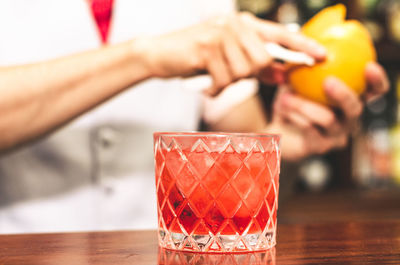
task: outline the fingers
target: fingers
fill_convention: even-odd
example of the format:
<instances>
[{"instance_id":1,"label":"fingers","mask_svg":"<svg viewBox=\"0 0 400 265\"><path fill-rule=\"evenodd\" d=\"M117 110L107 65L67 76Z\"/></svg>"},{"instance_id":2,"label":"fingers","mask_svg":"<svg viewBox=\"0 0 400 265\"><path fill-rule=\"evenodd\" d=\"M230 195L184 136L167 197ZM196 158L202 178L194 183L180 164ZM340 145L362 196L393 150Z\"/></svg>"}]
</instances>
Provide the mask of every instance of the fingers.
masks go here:
<instances>
[{"instance_id":1,"label":"fingers","mask_svg":"<svg viewBox=\"0 0 400 265\"><path fill-rule=\"evenodd\" d=\"M332 150L339 149L346 147L348 142L348 136L344 133L333 135L326 135L320 131L315 128L311 128L306 131L294 128L292 123L289 134L293 138L295 138L297 143L302 143L301 152L301 156L304 157L315 154L321 155L326 153ZM291 147L295 150L296 146Z\"/></svg>"},{"instance_id":2,"label":"fingers","mask_svg":"<svg viewBox=\"0 0 400 265\"><path fill-rule=\"evenodd\" d=\"M326 56L326 49L321 45L314 40L308 38L300 33L291 32L284 26L277 23L267 21L253 17L249 16L245 16L244 19L250 24L257 29L258 33L262 36L265 41L269 41L278 43L283 45L291 49L299 51L304 52L312 56L318 60L323 60Z\"/></svg>"},{"instance_id":3,"label":"fingers","mask_svg":"<svg viewBox=\"0 0 400 265\"><path fill-rule=\"evenodd\" d=\"M207 69L209 73L213 79L213 85L204 92L210 96L215 96L219 94L221 90L230 84L232 80L231 72L225 60L225 56L223 54L220 49L216 49L209 51L207 56L211 59L206 60L208 64Z\"/></svg>"},{"instance_id":4,"label":"fingers","mask_svg":"<svg viewBox=\"0 0 400 265\"><path fill-rule=\"evenodd\" d=\"M276 100L274 103L274 109L272 122L284 125L290 127L291 134L293 134L298 141L303 143L302 151L304 156L315 154L323 154L331 150L345 147L348 142L348 121L342 121L338 119L334 111L328 107L320 105L295 95L284 87L278 91Z\"/></svg>"},{"instance_id":5,"label":"fingers","mask_svg":"<svg viewBox=\"0 0 400 265\"><path fill-rule=\"evenodd\" d=\"M276 42L285 46L291 49L303 52L310 55L318 60L322 60L325 59L326 53L326 49L321 45L314 40L306 37L300 33L294 33L287 30L284 26L270 23L271 24L268 30L269 33L263 34L267 41L271 41Z\"/></svg>"},{"instance_id":6,"label":"fingers","mask_svg":"<svg viewBox=\"0 0 400 265\"><path fill-rule=\"evenodd\" d=\"M313 125L312 124L310 120L298 113L294 112L289 112L282 115L284 116L283 118L290 123L295 126L303 130L312 130Z\"/></svg>"},{"instance_id":7,"label":"fingers","mask_svg":"<svg viewBox=\"0 0 400 265\"><path fill-rule=\"evenodd\" d=\"M255 30L244 23L239 16L230 16L221 18L209 23L205 30L210 32L211 37L203 38L201 46L203 51L199 54L206 54L207 69L214 79L214 86L208 90L207 94L214 96L218 94L224 87L237 80L248 77L257 75L261 69L272 63L272 60L264 47L263 41L257 34ZM222 76L218 75L222 72Z\"/></svg>"},{"instance_id":8,"label":"fingers","mask_svg":"<svg viewBox=\"0 0 400 265\"><path fill-rule=\"evenodd\" d=\"M286 90L278 91L277 101L274 106L274 117L276 121L276 115L287 124L296 128L297 134L300 134L306 143L306 148L305 152L309 155L314 154L322 154L334 149L342 148L346 146L348 141L348 121L340 121L337 117L333 110L328 107L313 102L298 96Z\"/></svg>"},{"instance_id":9,"label":"fingers","mask_svg":"<svg viewBox=\"0 0 400 265\"><path fill-rule=\"evenodd\" d=\"M254 72L257 73L261 69L265 68L271 64L273 60L266 50L264 46L265 46L265 42L260 37L254 29L250 30L247 28L236 27L236 36L238 36L238 39L242 46L244 51L251 62L254 68Z\"/></svg>"},{"instance_id":10,"label":"fingers","mask_svg":"<svg viewBox=\"0 0 400 265\"><path fill-rule=\"evenodd\" d=\"M301 34L289 32L285 27L276 23L268 22L258 19L253 15L242 13L241 14L220 18L209 24L210 28L205 28L205 31L211 32L212 37L207 37L203 39L216 43L202 45L203 48L210 49L222 49L222 51L206 51L205 54L215 54L215 56L210 56L206 57L208 70L213 77L215 83L213 87L207 91L209 95L217 95L226 85L239 79L257 75L262 71L273 65L273 60L264 47L266 41L278 42L290 48L305 52L313 56L317 59L323 59L325 56L325 49L313 40L307 38ZM268 81L272 80L279 82L283 81L282 71L274 71L276 68L271 67L265 75ZM224 60L220 56L221 52ZM223 62L227 65L222 66Z\"/></svg>"},{"instance_id":11,"label":"fingers","mask_svg":"<svg viewBox=\"0 0 400 265\"><path fill-rule=\"evenodd\" d=\"M345 84L337 78L333 77L328 77L324 83L324 89L326 94L329 99L337 105L344 115L344 119L348 122L352 122L357 119L361 114L363 109L363 105L361 101L357 95Z\"/></svg>"},{"instance_id":12,"label":"fingers","mask_svg":"<svg viewBox=\"0 0 400 265\"><path fill-rule=\"evenodd\" d=\"M201 54L206 54L205 60L207 69L214 79L214 86L207 91L209 95L216 95L227 85L239 79L257 75L262 71L273 65L273 60L264 47L266 41L278 42L290 48L305 52L313 56L317 59L323 59L325 56L325 49L314 41L298 33L289 32L285 27L276 23L268 22L255 18L255 16L247 14L240 14L217 19L213 23L209 23L203 33L207 36L202 39L201 49L205 50L198 53ZM283 81L282 71L274 71L276 68L271 67L269 73L267 71L266 76L272 75L273 78L265 78L268 80L273 80L279 82Z\"/></svg>"},{"instance_id":13,"label":"fingers","mask_svg":"<svg viewBox=\"0 0 400 265\"><path fill-rule=\"evenodd\" d=\"M384 69L378 63L372 62L367 65L367 66L365 70L365 76L367 80L368 85L367 90L365 94L365 99L368 101L372 101L376 99L385 93L389 90L389 81Z\"/></svg>"},{"instance_id":14,"label":"fingers","mask_svg":"<svg viewBox=\"0 0 400 265\"><path fill-rule=\"evenodd\" d=\"M282 99L283 109L287 114L285 115L291 116L295 113L302 116L305 120L309 121L309 124L313 126L317 126L318 128L322 128L324 132L333 134L340 130L338 122L332 110L326 107L295 95L291 93L285 93L281 95Z\"/></svg>"},{"instance_id":15,"label":"fingers","mask_svg":"<svg viewBox=\"0 0 400 265\"><path fill-rule=\"evenodd\" d=\"M311 141L309 142L314 142L312 152L316 154L323 154L329 151L346 147L348 143L348 136L345 134L341 134L333 136L329 136L321 135L319 131L318 134L314 134Z\"/></svg>"},{"instance_id":16,"label":"fingers","mask_svg":"<svg viewBox=\"0 0 400 265\"><path fill-rule=\"evenodd\" d=\"M252 73L252 67L246 55L238 44L236 40L233 35L227 34L224 38L223 43L224 55L228 64L233 80L236 80L248 76Z\"/></svg>"}]
</instances>

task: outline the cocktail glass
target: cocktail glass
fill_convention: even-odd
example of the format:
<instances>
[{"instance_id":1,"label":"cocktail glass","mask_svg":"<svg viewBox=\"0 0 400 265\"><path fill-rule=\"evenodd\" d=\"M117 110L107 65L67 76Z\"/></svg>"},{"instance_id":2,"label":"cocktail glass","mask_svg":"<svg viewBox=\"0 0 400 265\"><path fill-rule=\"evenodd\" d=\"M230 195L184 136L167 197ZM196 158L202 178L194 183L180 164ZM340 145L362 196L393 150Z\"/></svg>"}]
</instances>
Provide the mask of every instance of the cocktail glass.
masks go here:
<instances>
[{"instance_id":1,"label":"cocktail glass","mask_svg":"<svg viewBox=\"0 0 400 265\"><path fill-rule=\"evenodd\" d=\"M266 134L204 133L175 133L161 132L154 135L155 170L158 206L159 246L167 249L196 252L244 252L261 251L273 247L276 243L276 238L278 197L280 162L279 136Z\"/></svg>"}]
</instances>

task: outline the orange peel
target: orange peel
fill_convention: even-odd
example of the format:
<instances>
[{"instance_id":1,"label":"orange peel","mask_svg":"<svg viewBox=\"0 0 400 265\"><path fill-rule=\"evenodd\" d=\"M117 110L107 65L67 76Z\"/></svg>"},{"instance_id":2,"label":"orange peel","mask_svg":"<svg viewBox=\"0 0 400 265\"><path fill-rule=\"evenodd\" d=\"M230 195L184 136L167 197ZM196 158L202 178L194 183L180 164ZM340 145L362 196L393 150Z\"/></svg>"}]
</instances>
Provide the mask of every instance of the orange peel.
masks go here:
<instances>
[{"instance_id":1,"label":"orange peel","mask_svg":"<svg viewBox=\"0 0 400 265\"><path fill-rule=\"evenodd\" d=\"M302 33L307 36L314 39L325 47L327 51L327 56L325 60L317 63L313 66L290 66L288 73L288 79L290 84L297 93L307 98L323 104L334 106L333 102L329 101L325 94L323 87L324 80L330 76L334 76L340 79L359 95L365 91L366 84L365 75L365 68L368 63L376 60L376 52L371 38L365 27L359 22L355 20L345 20L346 10L345 6L341 4L326 8L319 12L302 27Z\"/></svg>"}]
</instances>

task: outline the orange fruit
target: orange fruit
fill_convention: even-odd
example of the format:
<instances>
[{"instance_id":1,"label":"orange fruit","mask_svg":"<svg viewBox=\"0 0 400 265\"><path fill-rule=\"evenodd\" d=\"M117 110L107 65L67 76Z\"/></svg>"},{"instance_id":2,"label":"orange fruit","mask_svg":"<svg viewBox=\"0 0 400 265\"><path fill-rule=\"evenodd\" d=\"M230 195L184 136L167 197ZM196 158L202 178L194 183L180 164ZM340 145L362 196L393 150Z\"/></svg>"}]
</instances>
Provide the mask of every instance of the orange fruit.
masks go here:
<instances>
[{"instance_id":1,"label":"orange fruit","mask_svg":"<svg viewBox=\"0 0 400 265\"><path fill-rule=\"evenodd\" d=\"M341 24L345 21L346 13L346 7L342 4L337 4L337 5L326 8L322 10L311 18L307 23L303 25L302 29L302 33L310 37L318 38L321 32L330 27L334 25Z\"/></svg>"},{"instance_id":2,"label":"orange fruit","mask_svg":"<svg viewBox=\"0 0 400 265\"><path fill-rule=\"evenodd\" d=\"M346 10L345 6L341 4L325 8L308 21L302 28L302 33L309 37L314 39L324 46L327 51L327 55L326 60L317 63L313 66L291 66L288 75L289 82L296 92L305 97L320 103L333 106L334 104L328 100L323 89L323 82L329 76L334 76L340 79L345 83L359 95L365 90L366 82L364 72L367 63L376 60L376 52L371 38L367 30L360 22L353 20L345 20Z\"/></svg>"}]
</instances>

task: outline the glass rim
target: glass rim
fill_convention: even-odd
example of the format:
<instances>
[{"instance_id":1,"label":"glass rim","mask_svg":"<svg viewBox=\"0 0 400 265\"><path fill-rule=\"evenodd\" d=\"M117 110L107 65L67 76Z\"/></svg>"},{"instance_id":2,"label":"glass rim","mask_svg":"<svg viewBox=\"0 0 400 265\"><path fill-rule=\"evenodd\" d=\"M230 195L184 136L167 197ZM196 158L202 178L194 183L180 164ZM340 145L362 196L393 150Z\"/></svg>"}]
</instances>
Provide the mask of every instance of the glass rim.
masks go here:
<instances>
[{"instance_id":1,"label":"glass rim","mask_svg":"<svg viewBox=\"0 0 400 265\"><path fill-rule=\"evenodd\" d=\"M245 137L247 138L252 137L273 138L281 138L281 134L263 133L247 133L225 132L202 132L194 131L172 132L167 132L164 131L160 132L154 132L153 135L155 137L161 136L174 137L228 137Z\"/></svg>"}]
</instances>

